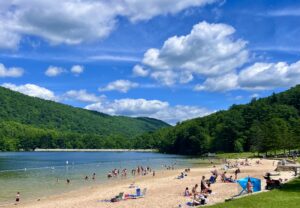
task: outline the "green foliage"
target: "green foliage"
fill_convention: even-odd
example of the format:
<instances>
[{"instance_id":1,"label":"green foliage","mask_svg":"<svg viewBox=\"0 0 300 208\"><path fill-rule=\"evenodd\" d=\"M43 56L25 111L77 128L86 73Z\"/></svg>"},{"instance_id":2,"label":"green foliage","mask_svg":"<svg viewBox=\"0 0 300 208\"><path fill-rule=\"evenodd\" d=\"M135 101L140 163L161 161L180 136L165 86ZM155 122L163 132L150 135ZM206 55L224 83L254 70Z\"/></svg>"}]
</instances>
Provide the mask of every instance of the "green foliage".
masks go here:
<instances>
[{"instance_id":1,"label":"green foliage","mask_svg":"<svg viewBox=\"0 0 300 208\"><path fill-rule=\"evenodd\" d=\"M298 178L284 185L282 189L276 190L271 191L263 193L253 195L227 202L210 206L210 208L237 208L241 207L246 208L264 208L268 207L273 208L281 208L294 207L298 207L300 203L300 178Z\"/></svg>"},{"instance_id":2,"label":"green foliage","mask_svg":"<svg viewBox=\"0 0 300 208\"><path fill-rule=\"evenodd\" d=\"M151 145L163 152L193 155L199 155L209 152L240 152L249 151L266 153L271 152L275 153L279 150L288 150L300 148L300 85L278 94L273 93L270 97L259 99L253 99L249 104L243 105L232 105L228 111L220 111L205 117L189 120L178 124L174 127L161 129L151 134L143 135L136 139L138 143L143 140L154 141Z\"/></svg>"},{"instance_id":3,"label":"green foliage","mask_svg":"<svg viewBox=\"0 0 300 208\"><path fill-rule=\"evenodd\" d=\"M133 143L133 138L146 132L152 132L162 127L168 127L169 125L159 120L148 118L133 118L121 116L112 116L94 111L90 111L32 97L0 87L0 150L10 151L23 149L24 150L31 150L37 148L123 148L140 147Z\"/></svg>"},{"instance_id":4,"label":"green foliage","mask_svg":"<svg viewBox=\"0 0 300 208\"><path fill-rule=\"evenodd\" d=\"M241 152L239 153L219 153L217 154L217 158L224 159L231 159L246 158L252 158L257 157L254 153L250 152Z\"/></svg>"}]
</instances>

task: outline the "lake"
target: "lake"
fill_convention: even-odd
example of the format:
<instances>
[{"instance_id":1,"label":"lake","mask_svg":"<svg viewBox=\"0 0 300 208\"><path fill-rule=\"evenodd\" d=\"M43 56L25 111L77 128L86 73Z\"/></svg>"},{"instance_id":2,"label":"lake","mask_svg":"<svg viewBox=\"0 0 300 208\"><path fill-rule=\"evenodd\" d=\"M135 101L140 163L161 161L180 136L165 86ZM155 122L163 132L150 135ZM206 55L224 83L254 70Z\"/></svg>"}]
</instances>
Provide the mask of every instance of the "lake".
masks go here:
<instances>
[{"instance_id":1,"label":"lake","mask_svg":"<svg viewBox=\"0 0 300 208\"><path fill-rule=\"evenodd\" d=\"M190 158L184 156L145 152L0 152L0 204L2 204L14 201L17 191L21 192L22 200L31 199L37 199L41 197L73 190L81 187L104 183L108 183L107 173L115 168L120 169L127 168L129 174L131 169L139 166L149 166L154 170L162 170L164 165L168 166L175 164L175 168L184 168L208 164L208 161ZM87 175L91 179L93 173L96 173L96 181L91 180L85 181L84 178ZM67 185L66 181L67 177L71 180L71 184Z\"/></svg>"}]
</instances>

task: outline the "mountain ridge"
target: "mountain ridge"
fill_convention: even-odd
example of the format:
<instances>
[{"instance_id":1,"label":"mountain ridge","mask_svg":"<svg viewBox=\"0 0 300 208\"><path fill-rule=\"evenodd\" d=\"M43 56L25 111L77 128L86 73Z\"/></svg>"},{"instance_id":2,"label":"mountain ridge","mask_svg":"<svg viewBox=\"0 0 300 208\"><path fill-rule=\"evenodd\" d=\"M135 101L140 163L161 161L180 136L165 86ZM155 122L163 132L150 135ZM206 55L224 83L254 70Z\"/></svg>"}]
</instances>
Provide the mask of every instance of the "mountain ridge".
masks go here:
<instances>
[{"instance_id":1,"label":"mountain ridge","mask_svg":"<svg viewBox=\"0 0 300 208\"><path fill-rule=\"evenodd\" d=\"M2 126L5 125L10 125L13 130L14 127L24 129L28 128L33 130L34 132L45 131L51 132L51 134L75 134L80 138L79 134L86 135L91 135L104 138L113 137L133 138L140 134L147 132L151 132L163 127L167 127L171 125L157 119L144 117L139 117L135 118L123 116L113 116L96 111L92 111L55 102L25 95L21 93L13 91L4 87L0 87L0 117ZM4 128L0 132L0 137L5 138L8 134L11 139L13 139L13 134L9 134L3 130L5 128L8 132L10 127ZM16 134L20 137L23 135Z\"/></svg>"}]
</instances>

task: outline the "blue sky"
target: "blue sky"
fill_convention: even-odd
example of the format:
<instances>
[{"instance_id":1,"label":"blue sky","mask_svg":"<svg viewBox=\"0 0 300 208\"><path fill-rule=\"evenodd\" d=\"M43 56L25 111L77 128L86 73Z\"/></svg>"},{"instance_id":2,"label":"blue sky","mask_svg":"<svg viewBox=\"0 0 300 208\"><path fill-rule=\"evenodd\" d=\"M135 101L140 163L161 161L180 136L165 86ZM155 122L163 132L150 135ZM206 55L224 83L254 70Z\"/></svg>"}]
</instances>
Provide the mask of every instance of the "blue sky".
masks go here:
<instances>
[{"instance_id":1,"label":"blue sky","mask_svg":"<svg viewBox=\"0 0 300 208\"><path fill-rule=\"evenodd\" d=\"M300 24L300 1L260 0L253 1L249 0L187 0L175 2L171 0L150 0L146 2L129 0L118 1L90 0L67 0L63 2L58 0L8 0L0 4L0 85L30 95L92 110L96 110L114 115L147 116L161 119L172 124L184 120L205 115L221 109L226 109L234 103L247 103L254 97L265 97L274 92L279 92L300 83Z\"/></svg>"}]
</instances>

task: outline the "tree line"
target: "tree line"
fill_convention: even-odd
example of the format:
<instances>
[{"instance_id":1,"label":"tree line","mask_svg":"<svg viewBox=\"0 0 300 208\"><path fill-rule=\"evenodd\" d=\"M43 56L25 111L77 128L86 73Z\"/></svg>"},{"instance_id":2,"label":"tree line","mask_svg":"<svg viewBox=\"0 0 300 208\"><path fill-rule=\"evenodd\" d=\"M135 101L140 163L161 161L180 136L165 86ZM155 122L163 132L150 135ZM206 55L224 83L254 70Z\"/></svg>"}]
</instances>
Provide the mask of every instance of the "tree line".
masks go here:
<instances>
[{"instance_id":1,"label":"tree line","mask_svg":"<svg viewBox=\"0 0 300 208\"><path fill-rule=\"evenodd\" d=\"M225 111L220 111L205 117L190 120L179 123L174 127L164 128L152 133L147 133L137 137L135 140L135 145L144 148L158 148L161 152L191 155L201 155L208 152L239 152L248 151L264 153L275 153L279 151L288 151L300 148L300 87L299 85L284 92L277 94L273 93L270 97L258 99L253 99L249 104L243 105L234 105Z\"/></svg>"}]
</instances>

